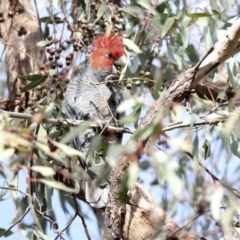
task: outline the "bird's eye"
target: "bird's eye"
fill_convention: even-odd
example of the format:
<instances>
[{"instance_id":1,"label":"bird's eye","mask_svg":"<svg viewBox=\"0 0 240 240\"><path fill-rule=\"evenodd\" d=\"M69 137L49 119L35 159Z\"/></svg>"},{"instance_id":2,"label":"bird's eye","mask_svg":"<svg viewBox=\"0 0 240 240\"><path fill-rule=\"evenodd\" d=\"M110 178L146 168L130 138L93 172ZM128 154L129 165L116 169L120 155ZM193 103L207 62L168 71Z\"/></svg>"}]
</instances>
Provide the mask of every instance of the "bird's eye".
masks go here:
<instances>
[{"instance_id":1,"label":"bird's eye","mask_svg":"<svg viewBox=\"0 0 240 240\"><path fill-rule=\"evenodd\" d=\"M109 58L113 58L113 54L112 53L108 53L107 55Z\"/></svg>"}]
</instances>

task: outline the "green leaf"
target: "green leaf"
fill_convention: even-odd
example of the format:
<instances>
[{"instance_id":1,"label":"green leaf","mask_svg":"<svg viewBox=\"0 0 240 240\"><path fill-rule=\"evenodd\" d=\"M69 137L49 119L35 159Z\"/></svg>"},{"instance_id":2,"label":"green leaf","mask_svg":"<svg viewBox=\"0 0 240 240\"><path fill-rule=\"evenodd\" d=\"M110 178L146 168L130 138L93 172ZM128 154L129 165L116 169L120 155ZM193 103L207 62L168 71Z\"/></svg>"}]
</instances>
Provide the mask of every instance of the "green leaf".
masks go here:
<instances>
[{"instance_id":1,"label":"green leaf","mask_svg":"<svg viewBox=\"0 0 240 240\"><path fill-rule=\"evenodd\" d=\"M182 195L183 193L183 183L179 176L177 175L176 170L177 166L175 162L173 161L172 160L170 156L165 153L161 151L155 151L157 152L153 152L152 156L154 160L157 165L157 168L160 174L157 176L161 176L161 178L158 178L158 180L165 181L168 183L173 193L178 197Z\"/></svg>"},{"instance_id":2,"label":"green leaf","mask_svg":"<svg viewBox=\"0 0 240 240\"><path fill-rule=\"evenodd\" d=\"M163 2L157 6L156 9L159 13L163 13L164 11L167 7L166 3L164 2Z\"/></svg>"},{"instance_id":3,"label":"green leaf","mask_svg":"<svg viewBox=\"0 0 240 240\"><path fill-rule=\"evenodd\" d=\"M224 233L224 238L220 238L224 240L226 239L237 240L239 233L239 229L237 229L233 230L233 226L234 212L232 209L238 209L239 207L239 205L237 199L234 199L235 196L232 194L230 196L229 202L231 206L231 208L226 208L222 213L221 220L225 219L223 220L225 221L221 221L222 228ZM232 232L234 231L235 233ZM236 236L235 234L236 232Z\"/></svg>"},{"instance_id":4,"label":"green leaf","mask_svg":"<svg viewBox=\"0 0 240 240\"><path fill-rule=\"evenodd\" d=\"M14 232L13 233L10 229L8 232L4 234L4 237L7 237L13 234ZM0 237L6 230L7 229L0 228Z\"/></svg>"},{"instance_id":5,"label":"green leaf","mask_svg":"<svg viewBox=\"0 0 240 240\"><path fill-rule=\"evenodd\" d=\"M29 199L28 197L24 197L18 202L17 207L17 212L15 214L13 219L11 220L11 224L15 224L20 219L25 212L26 214L27 209L29 206ZM18 186L19 185L15 186L17 188ZM15 203L17 203L16 200Z\"/></svg>"},{"instance_id":6,"label":"green leaf","mask_svg":"<svg viewBox=\"0 0 240 240\"><path fill-rule=\"evenodd\" d=\"M135 135L135 138L139 140L143 140L143 141L147 139L153 134L155 129L153 125L151 125L147 127L138 131Z\"/></svg>"},{"instance_id":7,"label":"green leaf","mask_svg":"<svg viewBox=\"0 0 240 240\"><path fill-rule=\"evenodd\" d=\"M31 169L32 170L36 172L38 172L45 177L47 177L55 175L56 172L54 171L52 167L40 166L32 166Z\"/></svg>"},{"instance_id":8,"label":"green leaf","mask_svg":"<svg viewBox=\"0 0 240 240\"><path fill-rule=\"evenodd\" d=\"M222 186L219 185L216 189L214 193L213 194L210 204L210 208L213 218L217 221L221 220L220 219L220 209L222 205L222 200L224 192Z\"/></svg>"},{"instance_id":9,"label":"green leaf","mask_svg":"<svg viewBox=\"0 0 240 240\"><path fill-rule=\"evenodd\" d=\"M234 61L234 59L231 59L229 63L229 65L227 69L228 75L229 78L233 88L236 93L237 90L238 82L238 78L236 72L236 65Z\"/></svg>"},{"instance_id":10,"label":"green leaf","mask_svg":"<svg viewBox=\"0 0 240 240\"><path fill-rule=\"evenodd\" d=\"M2 133L0 130L0 135L3 139L3 141L4 143L13 147L19 146L30 147L31 145L32 144L28 141L15 134L2 131Z\"/></svg>"},{"instance_id":11,"label":"green leaf","mask_svg":"<svg viewBox=\"0 0 240 240\"><path fill-rule=\"evenodd\" d=\"M55 141L51 140L51 143L56 146L64 152L69 156L78 156L82 159L86 159L85 158L82 152L81 152L77 150L62 143L59 143Z\"/></svg>"},{"instance_id":12,"label":"green leaf","mask_svg":"<svg viewBox=\"0 0 240 240\"><path fill-rule=\"evenodd\" d=\"M205 137L210 143L213 139L212 135L209 129L208 127L205 131Z\"/></svg>"},{"instance_id":13,"label":"green leaf","mask_svg":"<svg viewBox=\"0 0 240 240\"><path fill-rule=\"evenodd\" d=\"M235 0L230 0L226 1L224 0L220 0L220 3L223 8L223 9L227 11L227 10L232 11L232 6L235 2Z\"/></svg>"},{"instance_id":14,"label":"green leaf","mask_svg":"<svg viewBox=\"0 0 240 240\"><path fill-rule=\"evenodd\" d=\"M40 77L36 80L31 82L20 90L23 92L24 92L34 88L43 83L47 78L47 76L45 75Z\"/></svg>"},{"instance_id":15,"label":"green leaf","mask_svg":"<svg viewBox=\"0 0 240 240\"><path fill-rule=\"evenodd\" d=\"M189 39L189 29L190 28L186 27L185 28L184 27L181 35L183 43L183 47L186 49L188 47Z\"/></svg>"},{"instance_id":16,"label":"green leaf","mask_svg":"<svg viewBox=\"0 0 240 240\"><path fill-rule=\"evenodd\" d=\"M141 8L135 5L136 6L130 5L132 6L128 6L124 8L124 12L126 13L130 13L131 16L132 14L138 16L140 20L141 19L144 17L143 12Z\"/></svg>"},{"instance_id":17,"label":"green leaf","mask_svg":"<svg viewBox=\"0 0 240 240\"><path fill-rule=\"evenodd\" d=\"M172 79L172 73L173 67L171 63L169 62L166 67L166 72L165 76L167 81L171 81Z\"/></svg>"},{"instance_id":18,"label":"green leaf","mask_svg":"<svg viewBox=\"0 0 240 240\"><path fill-rule=\"evenodd\" d=\"M57 138L61 136L62 136L63 132L62 128L61 130L56 130L55 132L55 130L49 134L48 133L48 137L50 137L52 139Z\"/></svg>"},{"instance_id":19,"label":"green leaf","mask_svg":"<svg viewBox=\"0 0 240 240\"><path fill-rule=\"evenodd\" d=\"M195 13L191 14L187 14L188 17L195 18L207 17L211 17L211 14L207 13Z\"/></svg>"},{"instance_id":20,"label":"green leaf","mask_svg":"<svg viewBox=\"0 0 240 240\"><path fill-rule=\"evenodd\" d=\"M130 98L121 103L117 108L117 112L122 113L126 111L128 109L132 107L139 106L143 106L143 100L139 97L134 96Z\"/></svg>"},{"instance_id":21,"label":"green leaf","mask_svg":"<svg viewBox=\"0 0 240 240\"><path fill-rule=\"evenodd\" d=\"M215 15L219 15L222 14L218 11L213 9L214 10L212 10Z\"/></svg>"},{"instance_id":22,"label":"green leaf","mask_svg":"<svg viewBox=\"0 0 240 240\"><path fill-rule=\"evenodd\" d=\"M212 46L213 44L212 39L212 35L210 27L208 25L204 27L203 30L203 35L206 42L207 48L213 47Z\"/></svg>"},{"instance_id":23,"label":"green leaf","mask_svg":"<svg viewBox=\"0 0 240 240\"><path fill-rule=\"evenodd\" d=\"M199 139L197 133L196 135L193 142L193 154L194 160L198 160L199 158Z\"/></svg>"},{"instance_id":24,"label":"green leaf","mask_svg":"<svg viewBox=\"0 0 240 240\"><path fill-rule=\"evenodd\" d=\"M112 22L110 22L106 29L105 33L108 35L112 32L113 25Z\"/></svg>"},{"instance_id":25,"label":"green leaf","mask_svg":"<svg viewBox=\"0 0 240 240\"><path fill-rule=\"evenodd\" d=\"M211 152L211 142L206 139L203 145L204 151L205 149L204 155L204 159L206 160L209 156L210 158Z\"/></svg>"},{"instance_id":26,"label":"green leaf","mask_svg":"<svg viewBox=\"0 0 240 240\"><path fill-rule=\"evenodd\" d=\"M207 120L210 124L210 122L214 122L214 121L218 120L218 121L222 119L222 120L226 120L230 115L231 114L227 111L223 111L225 110L221 111L217 111L210 114L204 117L204 120Z\"/></svg>"},{"instance_id":27,"label":"green leaf","mask_svg":"<svg viewBox=\"0 0 240 240\"><path fill-rule=\"evenodd\" d=\"M125 46L126 46L130 49L137 53L141 53L141 51L139 47L131 40L126 38L123 38L123 42Z\"/></svg>"},{"instance_id":28,"label":"green leaf","mask_svg":"<svg viewBox=\"0 0 240 240\"><path fill-rule=\"evenodd\" d=\"M123 203L136 207L137 207L139 206L130 202L131 199L127 193L127 191L122 191L120 192L119 193L119 200Z\"/></svg>"},{"instance_id":29,"label":"green leaf","mask_svg":"<svg viewBox=\"0 0 240 240\"><path fill-rule=\"evenodd\" d=\"M190 61L195 63L199 61L199 54L196 50L194 46L195 45L189 44L191 45L188 45L186 49L186 53L187 53L190 60Z\"/></svg>"},{"instance_id":30,"label":"green leaf","mask_svg":"<svg viewBox=\"0 0 240 240\"><path fill-rule=\"evenodd\" d=\"M132 61L132 64L129 68L132 74L133 73L134 73L138 70L139 60L138 56L136 55Z\"/></svg>"},{"instance_id":31,"label":"green leaf","mask_svg":"<svg viewBox=\"0 0 240 240\"><path fill-rule=\"evenodd\" d=\"M227 96L225 91L220 91L218 94L217 99L227 100Z\"/></svg>"},{"instance_id":32,"label":"green leaf","mask_svg":"<svg viewBox=\"0 0 240 240\"><path fill-rule=\"evenodd\" d=\"M183 122L183 124L190 124L190 126L194 126L193 125L196 121L200 119L198 115L194 114L190 114L192 115L187 116Z\"/></svg>"},{"instance_id":33,"label":"green leaf","mask_svg":"<svg viewBox=\"0 0 240 240\"><path fill-rule=\"evenodd\" d=\"M104 13L106 9L107 5L104 1L103 4L102 2L99 8L97 13L97 17L95 21L94 20L94 25L97 21L98 23L98 21L102 16Z\"/></svg>"},{"instance_id":34,"label":"green leaf","mask_svg":"<svg viewBox=\"0 0 240 240\"><path fill-rule=\"evenodd\" d=\"M107 162L109 165L109 166L113 168L116 167L117 163L116 158L117 160L122 152L123 146L118 144L110 144L110 145L107 152Z\"/></svg>"},{"instance_id":35,"label":"green leaf","mask_svg":"<svg viewBox=\"0 0 240 240\"><path fill-rule=\"evenodd\" d=\"M52 42L45 40L43 41L41 41L37 42L37 46L40 47L44 47L50 43Z\"/></svg>"},{"instance_id":36,"label":"green leaf","mask_svg":"<svg viewBox=\"0 0 240 240\"><path fill-rule=\"evenodd\" d=\"M84 131L89 128L89 123L85 123L83 124L82 124L79 126L71 128L71 130L62 138L60 142L66 144L68 143L80 133Z\"/></svg>"},{"instance_id":37,"label":"green leaf","mask_svg":"<svg viewBox=\"0 0 240 240\"><path fill-rule=\"evenodd\" d=\"M91 143L89 149L89 154L90 156L94 156L94 154L99 148L101 141L101 137L99 136L94 136L94 137L91 141ZM96 155L95 157L91 157L89 161L89 165L91 166L97 157Z\"/></svg>"},{"instance_id":38,"label":"green leaf","mask_svg":"<svg viewBox=\"0 0 240 240\"><path fill-rule=\"evenodd\" d=\"M55 108L55 104L56 103L52 102L50 104L46 106L47 107L43 109L43 112L41 108L40 111L42 113L43 117L48 118L46 117L51 117L53 112Z\"/></svg>"},{"instance_id":39,"label":"green leaf","mask_svg":"<svg viewBox=\"0 0 240 240\"><path fill-rule=\"evenodd\" d=\"M231 139L229 139L230 141L230 147L232 154L239 158L240 158L238 143L236 140L236 139L233 133L232 133L229 138Z\"/></svg>"},{"instance_id":40,"label":"green leaf","mask_svg":"<svg viewBox=\"0 0 240 240\"><path fill-rule=\"evenodd\" d=\"M137 180L139 169L139 168L138 164L134 163L133 163L129 166L128 171L127 185L128 189L130 189L134 188L135 184Z\"/></svg>"},{"instance_id":41,"label":"green leaf","mask_svg":"<svg viewBox=\"0 0 240 240\"><path fill-rule=\"evenodd\" d=\"M161 38L164 38L165 36L171 28L173 25L175 21L175 18L174 17L171 17L167 18L167 19L164 24L163 29L161 33Z\"/></svg>"},{"instance_id":42,"label":"green leaf","mask_svg":"<svg viewBox=\"0 0 240 240\"><path fill-rule=\"evenodd\" d=\"M80 189L80 187L77 183L75 187L76 188L70 188L66 186L66 185L61 182L51 180L41 179L37 179L38 181L43 183L49 186L50 187L61 190L66 192L73 193L79 193Z\"/></svg>"},{"instance_id":43,"label":"green leaf","mask_svg":"<svg viewBox=\"0 0 240 240\"><path fill-rule=\"evenodd\" d=\"M51 238L50 238L42 232L38 230L34 230L33 233L34 234L33 238L34 240L34 237L37 237L37 239L42 240L51 240Z\"/></svg>"},{"instance_id":44,"label":"green leaf","mask_svg":"<svg viewBox=\"0 0 240 240\"><path fill-rule=\"evenodd\" d=\"M137 1L138 5L142 6L140 7L147 9L145 10L149 10L153 11L152 3L148 0L140 0L142 1Z\"/></svg>"},{"instance_id":45,"label":"green leaf","mask_svg":"<svg viewBox=\"0 0 240 240\"><path fill-rule=\"evenodd\" d=\"M22 76L20 75L17 77L23 80L34 81L36 81L44 77L47 77L47 75L44 75L36 74L34 75L30 75Z\"/></svg>"},{"instance_id":46,"label":"green leaf","mask_svg":"<svg viewBox=\"0 0 240 240\"><path fill-rule=\"evenodd\" d=\"M134 112L135 119L134 123L134 127L137 128L138 126L139 119L142 109L142 108L140 105L139 108L138 106Z\"/></svg>"}]
</instances>

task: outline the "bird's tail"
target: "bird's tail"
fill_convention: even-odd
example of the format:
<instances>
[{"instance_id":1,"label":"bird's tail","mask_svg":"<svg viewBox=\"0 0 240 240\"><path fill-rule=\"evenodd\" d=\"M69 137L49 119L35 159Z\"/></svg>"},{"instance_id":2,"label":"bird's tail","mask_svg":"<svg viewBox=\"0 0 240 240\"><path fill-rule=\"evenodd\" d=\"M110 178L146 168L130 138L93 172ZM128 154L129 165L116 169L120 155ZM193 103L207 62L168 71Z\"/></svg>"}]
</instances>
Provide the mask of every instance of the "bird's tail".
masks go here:
<instances>
[{"instance_id":1,"label":"bird's tail","mask_svg":"<svg viewBox=\"0 0 240 240\"><path fill-rule=\"evenodd\" d=\"M90 176L92 180L90 181L86 181L85 188L85 196L87 201L92 207L97 208L101 208L106 207L108 200L108 196L110 184L110 180L113 176L114 170L109 167L106 163L102 163L98 165L97 166L99 167L94 166L98 169L98 172L93 172L91 168L87 168L87 172L89 176Z\"/></svg>"},{"instance_id":2,"label":"bird's tail","mask_svg":"<svg viewBox=\"0 0 240 240\"><path fill-rule=\"evenodd\" d=\"M92 180L94 181L87 181L86 183L85 192L85 196L87 201L92 207L97 208L102 208L106 207L108 199L109 188L109 184L104 185L106 186L101 186L101 187L96 185L96 181Z\"/></svg>"}]
</instances>

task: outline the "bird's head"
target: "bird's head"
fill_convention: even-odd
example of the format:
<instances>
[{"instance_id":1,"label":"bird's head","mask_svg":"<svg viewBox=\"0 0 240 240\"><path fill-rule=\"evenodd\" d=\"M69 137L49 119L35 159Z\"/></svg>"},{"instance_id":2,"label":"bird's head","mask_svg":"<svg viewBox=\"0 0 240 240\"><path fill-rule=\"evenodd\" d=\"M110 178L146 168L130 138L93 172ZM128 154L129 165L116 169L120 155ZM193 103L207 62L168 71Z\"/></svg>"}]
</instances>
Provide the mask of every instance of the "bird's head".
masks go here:
<instances>
[{"instance_id":1,"label":"bird's head","mask_svg":"<svg viewBox=\"0 0 240 240\"><path fill-rule=\"evenodd\" d=\"M120 36L116 34L111 34L109 35L101 35L94 39L93 44L93 51L90 56L90 58L91 66L95 69L107 71L110 71L113 67L114 63L122 65L126 63L126 58L124 49L123 38Z\"/></svg>"}]
</instances>

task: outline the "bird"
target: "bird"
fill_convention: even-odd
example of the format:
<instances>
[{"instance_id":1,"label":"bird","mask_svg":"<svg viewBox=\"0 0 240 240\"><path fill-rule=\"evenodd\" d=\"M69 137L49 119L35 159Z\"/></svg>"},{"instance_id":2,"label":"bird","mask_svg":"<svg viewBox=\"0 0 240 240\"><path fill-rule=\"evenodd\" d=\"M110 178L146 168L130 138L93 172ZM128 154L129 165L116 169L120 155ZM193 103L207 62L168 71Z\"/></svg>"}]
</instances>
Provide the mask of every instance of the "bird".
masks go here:
<instances>
[{"instance_id":1,"label":"bird","mask_svg":"<svg viewBox=\"0 0 240 240\"><path fill-rule=\"evenodd\" d=\"M91 153L90 148L91 141L95 136L99 136L103 129L102 123L107 122L115 125L117 121L122 117L117 111L117 107L123 102L123 96L118 82L112 80L112 84L106 84L106 79L110 78L115 75L116 70L114 66L116 64L121 66L125 65L127 60L124 47L123 37L118 34L103 34L96 37L92 43L92 52L80 69L76 76L69 82L65 95L65 113L67 118L72 119L94 122L98 123L99 127L99 131L92 129L87 129L82 132L79 132L76 137L72 140L72 146L83 153L85 160L80 159L80 163L81 165L89 176L91 180L86 180L85 189L85 197L87 202L94 208L105 208L107 203L109 188L109 181L104 181L97 185L95 180L98 176L95 172L91 171L91 167L105 163L105 155ZM110 133L109 132L101 134L102 141L110 143L115 142L121 143L122 137L122 133Z\"/></svg>"}]
</instances>

